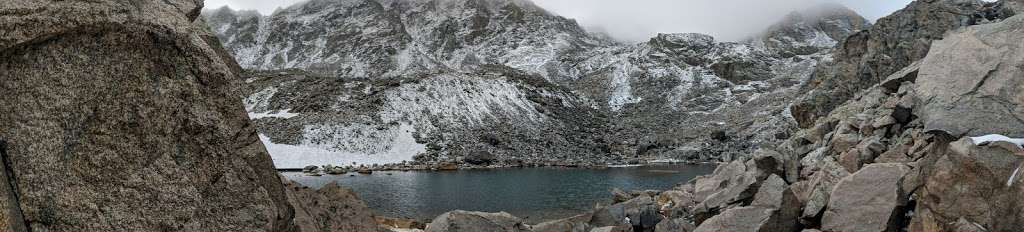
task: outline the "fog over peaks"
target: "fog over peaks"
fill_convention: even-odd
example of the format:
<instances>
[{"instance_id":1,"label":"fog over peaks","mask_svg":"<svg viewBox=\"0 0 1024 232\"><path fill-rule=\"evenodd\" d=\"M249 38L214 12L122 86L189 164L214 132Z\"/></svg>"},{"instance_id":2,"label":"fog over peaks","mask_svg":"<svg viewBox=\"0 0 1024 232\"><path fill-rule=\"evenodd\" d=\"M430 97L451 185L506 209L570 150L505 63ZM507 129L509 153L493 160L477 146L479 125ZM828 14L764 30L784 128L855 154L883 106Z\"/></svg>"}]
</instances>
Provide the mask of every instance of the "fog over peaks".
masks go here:
<instances>
[{"instance_id":1,"label":"fog over peaks","mask_svg":"<svg viewBox=\"0 0 1024 232\"><path fill-rule=\"evenodd\" d=\"M633 42L644 41L659 33L673 33L692 32L710 34L721 40L738 40L754 34L776 22L790 12L803 10L822 3L838 3L847 6L872 21L904 7L912 0L627 0L532 0L538 5L555 14L574 19L590 31L604 33L619 40ZM243 9L256 10L264 14L269 14L279 7L286 7L304 0L207 0L206 5L207 10L227 5L234 9Z\"/></svg>"}]
</instances>

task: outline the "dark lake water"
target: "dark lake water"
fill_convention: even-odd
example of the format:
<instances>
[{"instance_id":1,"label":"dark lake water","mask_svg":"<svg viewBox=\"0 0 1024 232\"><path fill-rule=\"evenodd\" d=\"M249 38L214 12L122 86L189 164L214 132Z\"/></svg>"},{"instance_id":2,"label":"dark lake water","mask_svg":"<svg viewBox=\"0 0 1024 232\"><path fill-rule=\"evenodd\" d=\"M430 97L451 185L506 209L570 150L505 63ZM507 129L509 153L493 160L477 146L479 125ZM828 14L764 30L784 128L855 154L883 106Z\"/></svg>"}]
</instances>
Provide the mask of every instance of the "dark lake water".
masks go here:
<instances>
[{"instance_id":1,"label":"dark lake water","mask_svg":"<svg viewBox=\"0 0 1024 232\"><path fill-rule=\"evenodd\" d=\"M537 168L485 170L468 170L444 172L375 172L371 175L309 176L295 172L282 173L288 178L308 186L319 188L332 181L337 181L340 185L352 189L378 213L385 216L421 219L428 221L441 214L455 209L492 212L506 211L531 222L573 216L593 208L597 202L610 203L612 188L619 188L627 191L652 189L665 190L698 176L713 172L715 165L655 165L651 166L593 169Z\"/></svg>"}]
</instances>

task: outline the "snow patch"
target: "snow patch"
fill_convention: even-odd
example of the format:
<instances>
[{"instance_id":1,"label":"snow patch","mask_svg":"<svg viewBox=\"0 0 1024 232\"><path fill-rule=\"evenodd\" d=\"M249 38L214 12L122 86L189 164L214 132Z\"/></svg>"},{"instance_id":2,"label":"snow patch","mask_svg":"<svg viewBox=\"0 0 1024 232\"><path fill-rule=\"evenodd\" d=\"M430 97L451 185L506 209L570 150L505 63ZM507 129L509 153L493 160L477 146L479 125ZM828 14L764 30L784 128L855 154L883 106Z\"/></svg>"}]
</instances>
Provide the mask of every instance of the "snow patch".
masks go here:
<instances>
[{"instance_id":1,"label":"snow patch","mask_svg":"<svg viewBox=\"0 0 1024 232\"><path fill-rule=\"evenodd\" d=\"M258 110L262 110L268 108L269 102L272 98L278 91L278 89L274 87L269 87L251 95L244 100L245 108L247 112L253 112Z\"/></svg>"},{"instance_id":2,"label":"snow patch","mask_svg":"<svg viewBox=\"0 0 1024 232\"><path fill-rule=\"evenodd\" d=\"M632 96L631 78L629 74L631 70L629 67L622 67L624 68L615 70L610 83L611 91L608 102L609 107L614 111L620 111L622 107L628 104L634 104L639 102L643 99Z\"/></svg>"},{"instance_id":3,"label":"snow patch","mask_svg":"<svg viewBox=\"0 0 1024 232\"><path fill-rule=\"evenodd\" d=\"M1010 138L1006 136L995 134L986 135L977 137L970 137L975 145L980 145L984 144L998 141L1002 141L1011 143L1024 147L1024 139L1014 138Z\"/></svg>"},{"instance_id":4,"label":"snow patch","mask_svg":"<svg viewBox=\"0 0 1024 232\"><path fill-rule=\"evenodd\" d=\"M995 134L990 134L982 136L974 137L970 137L974 145L980 145L999 141L1011 143L1023 148L1024 148L1024 139L1016 138L1011 138L1003 135ZM1020 174L1021 168L1024 164L1021 164L1015 169L1013 173L1009 178L1006 183L1007 187L1011 187Z\"/></svg>"},{"instance_id":5,"label":"snow patch","mask_svg":"<svg viewBox=\"0 0 1024 232\"><path fill-rule=\"evenodd\" d=\"M248 113L250 119L255 120L255 119L266 118L282 118L287 119L299 116L299 114L295 113L290 113L290 109L287 109L283 110L275 111L271 111L260 113L251 113L253 112Z\"/></svg>"},{"instance_id":6,"label":"snow patch","mask_svg":"<svg viewBox=\"0 0 1024 232\"><path fill-rule=\"evenodd\" d=\"M411 161L415 155L426 151L426 146L415 141L413 127L406 124L402 124L381 131L366 125L346 128L307 127L304 131L304 139L299 145L279 144L274 143L266 136L260 133L259 137L269 152L277 168L301 168L308 165L322 165L326 164L341 165L365 165L401 163L405 161ZM355 134L363 134L374 133L378 132L374 135L363 137L347 137Z\"/></svg>"}]
</instances>

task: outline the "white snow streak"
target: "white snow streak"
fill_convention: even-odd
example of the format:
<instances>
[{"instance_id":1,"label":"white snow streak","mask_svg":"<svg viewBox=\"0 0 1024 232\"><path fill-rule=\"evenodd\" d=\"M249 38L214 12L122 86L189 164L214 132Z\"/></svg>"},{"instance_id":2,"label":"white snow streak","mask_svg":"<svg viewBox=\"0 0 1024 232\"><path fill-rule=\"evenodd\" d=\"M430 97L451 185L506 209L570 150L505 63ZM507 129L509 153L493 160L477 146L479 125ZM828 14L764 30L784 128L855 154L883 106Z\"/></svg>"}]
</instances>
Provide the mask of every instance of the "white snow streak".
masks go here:
<instances>
[{"instance_id":1,"label":"white snow streak","mask_svg":"<svg viewBox=\"0 0 1024 232\"><path fill-rule=\"evenodd\" d=\"M995 134L991 134L982 136L975 137L971 137L971 139L975 145L979 145L987 143L996 142L1000 141L1014 144L1020 147L1024 146L1024 139L1016 138L1011 138L1006 136ZM1015 169L1013 173L1009 178L1006 183L1007 187L1011 187L1019 175L1020 174L1021 166L1024 166L1024 164L1021 164Z\"/></svg>"},{"instance_id":2,"label":"white snow streak","mask_svg":"<svg viewBox=\"0 0 1024 232\"><path fill-rule=\"evenodd\" d=\"M1023 167L1024 165L1024 164L1022 164L1017 167L1011 176L1006 183L1007 187L1011 187L1014 182L1018 176L1022 165Z\"/></svg>"},{"instance_id":3,"label":"white snow streak","mask_svg":"<svg viewBox=\"0 0 1024 232\"><path fill-rule=\"evenodd\" d=\"M275 111L271 111L260 113L253 113L251 112L248 114L250 119L254 119L252 120L263 118L282 118L287 119L299 116L299 114L295 113L290 113L290 109L284 109L286 110Z\"/></svg>"},{"instance_id":4,"label":"white snow streak","mask_svg":"<svg viewBox=\"0 0 1024 232\"><path fill-rule=\"evenodd\" d=\"M986 135L977 137L971 137L971 138L975 145L979 145L992 142L1001 141L1012 143L1018 146L1024 146L1024 139L1014 138L1010 138L1006 136L995 134Z\"/></svg>"}]
</instances>

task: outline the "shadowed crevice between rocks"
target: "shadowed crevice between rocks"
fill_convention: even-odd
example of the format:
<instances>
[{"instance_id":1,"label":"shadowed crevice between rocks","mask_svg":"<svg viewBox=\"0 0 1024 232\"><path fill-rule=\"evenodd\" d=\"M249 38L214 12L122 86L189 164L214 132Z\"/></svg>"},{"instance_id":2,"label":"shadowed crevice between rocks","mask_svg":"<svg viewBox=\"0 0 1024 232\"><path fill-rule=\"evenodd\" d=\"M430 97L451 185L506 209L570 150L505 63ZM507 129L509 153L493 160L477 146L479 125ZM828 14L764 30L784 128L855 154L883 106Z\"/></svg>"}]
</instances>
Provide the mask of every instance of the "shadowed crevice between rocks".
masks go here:
<instances>
[{"instance_id":1,"label":"shadowed crevice between rocks","mask_svg":"<svg viewBox=\"0 0 1024 232\"><path fill-rule=\"evenodd\" d=\"M0 201L5 204L5 208L0 214L0 219L5 220L0 223L0 229L14 232L29 231L25 225L28 224L23 217L18 194L18 188L14 179L15 175L11 169L10 161L7 152L7 142L0 138L0 161L2 161L0 168L0 178L7 183L0 188L0 197L4 197Z\"/></svg>"}]
</instances>

